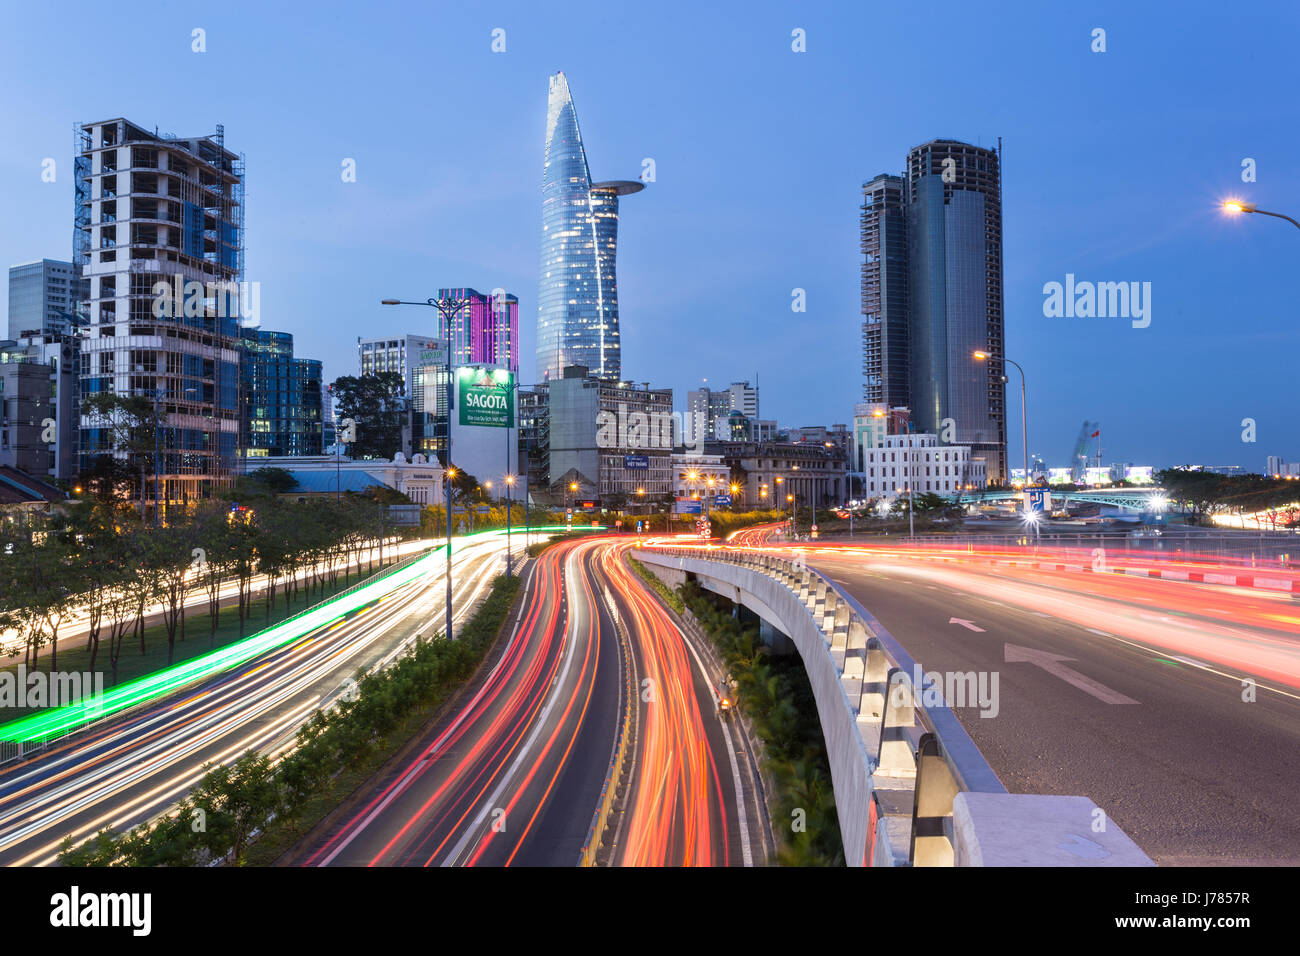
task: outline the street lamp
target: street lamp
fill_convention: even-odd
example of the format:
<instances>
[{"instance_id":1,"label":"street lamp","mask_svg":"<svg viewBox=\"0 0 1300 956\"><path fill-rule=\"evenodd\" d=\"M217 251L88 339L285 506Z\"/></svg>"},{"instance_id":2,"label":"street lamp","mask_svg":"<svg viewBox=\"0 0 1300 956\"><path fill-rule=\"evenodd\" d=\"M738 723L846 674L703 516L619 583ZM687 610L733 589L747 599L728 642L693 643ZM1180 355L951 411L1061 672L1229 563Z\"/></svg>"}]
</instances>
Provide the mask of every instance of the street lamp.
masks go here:
<instances>
[{"instance_id":1,"label":"street lamp","mask_svg":"<svg viewBox=\"0 0 1300 956\"><path fill-rule=\"evenodd\" d=\"M1024 485L1027 490L1029 483L1029 459L1027 451L1027 393L1025 373L1022 367L1017 363L1003 356L1002 361L1011 363L1019 370L1022 380L1022 449L1024 457ZM974 358L981 361L989 360L993 357L987 352L979 350L972 353Z\"/></svg>"},{"instance_id":2,"label":"street lamp","mask_svg":"<svg viewBox=\"0 0 1300 956\"><path fill-rule=\"evenodd\" d=\"M1222 203L1224 211L1231 215L1247 213L1256 213L1276 218L1283 219L1300 228L1300 222L1289 216L1260 209L1255 204L1237 200L1227 200Z\"/></svg>"},{"instance_id":3,"label":"street lamp","mask_svg":"<svg viewBox=\"0 0 1300 956\"><path fill-rule=\"evenodd\" d=\"M456 315L469 304L467 299L451 299L441 300L431 297L422 302L387 299L381 300L382 305L423 305L437 309L442 319L443 343L446 356L445 364L447 379L446 410L445 476L446 484L445 504L446 510L446 589L445 636L447 640L452 639L453 612L452 607L452 514L451 510L452 482L455 472L451 459L453 390L451 328Z\"/></svg>"},{"instance_id":4,"label":"street lamp","mask_svg":"<svg viewBox=\"0 0 1300 956\"><path fill-rule=\"evenodd\" d=\"M511 531L511 512L512 506L511 491L516 479L514 475L507 473L503 479L506 486L507 522L507 552L506 573L508 577L512 576Z\"/></svg>"}]
</instances>

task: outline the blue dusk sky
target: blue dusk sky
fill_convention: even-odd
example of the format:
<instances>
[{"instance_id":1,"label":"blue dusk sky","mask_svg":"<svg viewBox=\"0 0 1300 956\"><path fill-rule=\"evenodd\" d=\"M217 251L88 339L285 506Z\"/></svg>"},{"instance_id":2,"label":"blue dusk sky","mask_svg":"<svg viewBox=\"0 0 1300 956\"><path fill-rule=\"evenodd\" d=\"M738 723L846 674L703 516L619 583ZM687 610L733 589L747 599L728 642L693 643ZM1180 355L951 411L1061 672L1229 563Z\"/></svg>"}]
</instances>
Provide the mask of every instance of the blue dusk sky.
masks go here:
<instances>
[{"instance_id":1,"label":"blue dusk sky","mask_svg":"<svg viewBox=\"0 0 1300 956\"><path fill-rule=\"evenodd\" d=\"M1234 464L1261 471L1268 453L1300 460L1296 391L1298 230L1280 219L1223 215L1217 203L1230 195L1300 217L1300 163L1295 68L1300 9L1293 3L585 3L376 3L7 4L0 52L6 130L0 140L0 264L71 256L73 124L118 116L177 135L206 135L224 123L227 146L246 155L247 279L261 283L261 325L294 333L297 355L325 360L327 380L356 372L356 337L432 332L432 310L381 308L381 297L426 298L441 286L504 287L520 297L523 378L532 378L547 75L561 69L569 78L594 178L635 179L653 158L656 181L622 203L618 269L624 376L677 390L757 377L764 415L787 425L846 423L862 393L859 213L862 183L879 172L901 172L908 148L937 137L1003 147L1006 352L1029 372L1030 452L1064 465L1083 419L1101 422L1108 462ZM1045 317L1043 285L1075 279L1151 283L1150 326L1136 329L1128 319ZM1019 385L1008 390L1010 460L1019 464ZM807 312L791 312L792 289L806 289ZM57 160L55 183L40 180L45 157ZM1244 418L1256 421L1257 443L1242 442ZM191 51L193 29L206 31L206 53ZM342 182L341 163L356 161L356 183ZM794 29L806 31L806 52L791 51ZM1244 159L1254 159L1257 182L1242 182ZM1094 29L1105 29L1105 52L1092 52ZM505 53L491 50L495 28L505 30Z\"/></svg>"}]
</instances>

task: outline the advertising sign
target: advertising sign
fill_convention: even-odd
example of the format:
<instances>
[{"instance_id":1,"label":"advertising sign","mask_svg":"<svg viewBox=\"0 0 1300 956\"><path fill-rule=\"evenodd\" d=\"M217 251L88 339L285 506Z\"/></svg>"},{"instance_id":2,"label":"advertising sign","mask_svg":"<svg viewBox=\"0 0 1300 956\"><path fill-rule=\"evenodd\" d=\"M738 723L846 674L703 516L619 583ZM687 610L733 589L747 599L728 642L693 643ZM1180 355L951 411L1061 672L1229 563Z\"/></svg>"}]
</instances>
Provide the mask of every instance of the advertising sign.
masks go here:
<instances>
[{"instance_id":1,"label":"advertising sign","mask_svg":"<svg viewBox=\"0 0 1300 956\"><path fill-rule=\"evenodd\" d=\"M491 369L468 367L462 367L456 370L459 411L459 422L461 426L514 427L514 403L513 374L504 369Z\"/></svg>"},{"instance_id":2,"label":"advertising sign","mask_svg":"<svg viewBox=\"0 0 1300 956\"><path fill-rule=\"evenodd\" d=\"M624 458L624 469L648 470L649 466L649 461L648 456L642 455L626 455Z\"/></svg>"},{"instance_id":3,"label":"advertising sign","mask_svg":"<svg viewBox=\"0 0 1300 956\"><path fill-rule=\"evenodd\" d=\"M676 498L675 511L680 514L702 514L702 501L698 499L684 498Z\"/></svg>"}]
</instances>

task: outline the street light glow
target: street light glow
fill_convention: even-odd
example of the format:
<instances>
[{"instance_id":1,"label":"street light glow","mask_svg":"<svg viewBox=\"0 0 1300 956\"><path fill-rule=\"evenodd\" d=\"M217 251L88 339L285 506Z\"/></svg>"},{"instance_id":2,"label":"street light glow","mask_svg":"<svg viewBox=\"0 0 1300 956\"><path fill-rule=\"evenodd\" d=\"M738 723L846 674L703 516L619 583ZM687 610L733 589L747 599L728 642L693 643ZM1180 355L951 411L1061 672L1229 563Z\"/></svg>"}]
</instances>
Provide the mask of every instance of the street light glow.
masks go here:
<instances>
[{"instance_id":1,"label":"street light glow","mask_svg":"<svg viewBox=\"0 0 1300 956\"><path fill-rule=\"evenodd\" d=\"M973 352L973 356L975 359L983 361L989 358L989 354L981 350L977 350Z\"/></svg>"},{"instance_id":2,"label":"street light glow","mask_svg":"<svg viewBox=\"0 0 1300 956\"><path fill-rule=\"evenodd\" d=\"M1256 205L1252 203L1248 203L1234 199L1223 201L1222 206L1223 210L1232 215L1243 213L1252 213L1256 211Z\"/></svg>"}]
</instances>

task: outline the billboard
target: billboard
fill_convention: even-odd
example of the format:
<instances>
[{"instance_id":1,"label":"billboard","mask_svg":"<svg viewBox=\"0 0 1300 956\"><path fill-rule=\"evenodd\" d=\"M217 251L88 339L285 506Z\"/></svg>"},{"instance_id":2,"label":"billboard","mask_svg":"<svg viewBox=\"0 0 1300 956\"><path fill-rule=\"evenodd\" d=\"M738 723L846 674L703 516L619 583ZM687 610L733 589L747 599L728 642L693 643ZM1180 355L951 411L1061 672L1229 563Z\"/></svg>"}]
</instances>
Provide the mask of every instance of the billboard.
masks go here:
<instances>
[{"instance_id":1,"label":"billboard","mask_svg":"<svg viewBox=\"0 0 1300 956\"><path fill-rule=\"evenodd\" d=\"M698 499L684 498L676 498L675 512L681 514L698 514L702 513L702 501Z\"/></svg>"},{"instance_id":2,"label":"billboard","mask_svg":"<svg viewBox=\"0 0 1300 956\"><path fill-rule=\"evenodd\" d=\"M642 455L624 455L624 469L631 469L644 470L649 468L649 460L648 456Z\"/></svg>"},{"instance_id":3,"label":"billboard","mask_svg":"<svg viewBox=\"0 0 1300 956\"><path fill-rule=\"evenodd\" d=\"M460 426L476 426L514 428L514 376L509 370L469 367L460 367L456 371Z\"/></svg>"}]
</instances>

